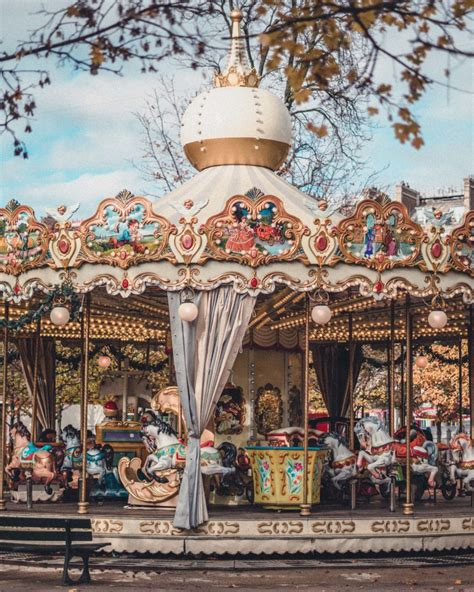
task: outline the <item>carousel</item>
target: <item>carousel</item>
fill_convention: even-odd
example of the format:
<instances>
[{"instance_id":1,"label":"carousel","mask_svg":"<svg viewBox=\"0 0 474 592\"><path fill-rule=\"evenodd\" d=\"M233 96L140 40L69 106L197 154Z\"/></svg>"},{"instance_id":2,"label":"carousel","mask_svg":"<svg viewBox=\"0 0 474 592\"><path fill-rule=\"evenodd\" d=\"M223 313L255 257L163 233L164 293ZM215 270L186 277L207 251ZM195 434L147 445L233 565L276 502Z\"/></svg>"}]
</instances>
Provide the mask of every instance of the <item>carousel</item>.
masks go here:
<instances>
[{"instance_id":1,"label":"carousel","mask_svg":"<svg viewBox=\"0 0 474 592\"><path fill-rule=\"evenodd\" d=\"M210 89L192 100L182 120L182 149L198 172L189 182L155 201L124 191L99 203L94 215L82 220L74 207L60 206L40 221L29 206L12 201L0 210L0 283L3 341L0 477L0 510L17 515L90 515L95 539L107 543L106 552L194 553L234 553L365 552L465 548L474 546L473 490L474 484L474 211L467 211L461 224L453 228L444 212L434 211L426 228L413 221L404 205L376 191L343 213L327 199L315 200L298 191L277 174L291 146L291 118L280 98L259 87L259 76L248 65L236 10L229 63ZM414 422L413 367L424 368L434 343L459 346L459 426L448 442L435 442ZM386 415L358 414L353 398L367 345L386 355ZM57 424L56 366L58 346L79 349L80 414L65 426ZM31 399L31 417L22 414L10 383L14 359L19 360ZM91 413L92 363L101 366L108 381L100 418ZM310 414L311 376L315 375L328 415L316 421ZM156 389L147 382L147 374L159 367L167 381ZM463 392L462 368L468 368L468 392ZM127 348L141 353L136 361ZM463 395L469 402L463 413Z\"/></svg>"}]
</instances>

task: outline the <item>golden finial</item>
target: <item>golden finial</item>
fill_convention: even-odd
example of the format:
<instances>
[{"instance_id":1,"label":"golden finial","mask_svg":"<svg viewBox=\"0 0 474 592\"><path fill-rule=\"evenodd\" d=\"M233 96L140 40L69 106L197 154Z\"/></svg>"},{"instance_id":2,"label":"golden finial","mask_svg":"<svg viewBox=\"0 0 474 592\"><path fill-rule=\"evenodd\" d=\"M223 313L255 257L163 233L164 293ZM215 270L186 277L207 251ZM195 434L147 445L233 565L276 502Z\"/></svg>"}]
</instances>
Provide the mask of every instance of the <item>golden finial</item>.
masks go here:
<instances>
[{"instance_id":1,"label":"golden finial","mask_svg":"<svg viewBox=\"0 0 474 592\"><path fill-rule=\"evenodd\" d=\"M232 38L229 58L227 66L221 74L216 74L215 79L215 87L239 87L258 87L260 78L254 68L251 69L248 63L244 38L241 34L241 22L243 16L241 10L233 10L230 15L232 22Z\"/></svg>"}]
</instances>

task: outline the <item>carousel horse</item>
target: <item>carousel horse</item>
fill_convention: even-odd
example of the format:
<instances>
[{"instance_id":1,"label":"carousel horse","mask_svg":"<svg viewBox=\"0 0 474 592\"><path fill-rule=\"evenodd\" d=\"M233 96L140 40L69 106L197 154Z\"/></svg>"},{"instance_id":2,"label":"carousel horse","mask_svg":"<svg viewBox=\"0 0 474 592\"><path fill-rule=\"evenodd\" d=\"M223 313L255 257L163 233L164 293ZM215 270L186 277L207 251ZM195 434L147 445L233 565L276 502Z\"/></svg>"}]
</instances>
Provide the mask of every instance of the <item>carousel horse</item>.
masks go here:
<instances>
[{"instance_id":1,"label":"carousel horse","mask_svg":"<svg viewBox=\"0 0 474 592\"><path fill-rule=\"evenodd\" d=\"M463 479L463 486L466 492L474 492L474 442L466 433L459 433L453 437L450 443L450 448L453 461L450 467L450 478L454 482L458 479Z\"/></svg>"},{"instance_id":2,"label":"carousel horse","mask_svg":"<svg viewBox=\"0 0 474 592\"><path fill-rule=\"evenodd\" d=\"M144 464L143 472L151 478L160 482L162 472L184 466L186 458L186 445L180 441L177 434L171 426L157 417L153 421L149 421L142 428L143 437L145 445L150 453L147 457ZM222 462L222 458L218 450L209 444L209 442L205 442L201 444L201 469L203 474L208 475L226 474L233 471L233 468L223 466Z\"/></svg>"},{"instance_id":3,"label":"carousel horse","mask_svg":"<svg viewBox=\"0 0 474 592\"><path fill-rule=\"evenodd\" d=\"M345 441L340 435L334 432L329 432L319 438L319 442L322 446L331 450L332 454L332 459L325 469L335 487L340 490L343 484L352 477L356 475L356 455L346 446Z\"/></svg>"},{"instance_id":4,"label":"carousel horse","mask_svg":"<svg viewBox=\"0 0 474 592\"><path fill-rule=\"evenodd\" d=\"M360 443L361 448L357 458L357 468L360 472L366 467L370 474L372 482L376 485L386 484L390 482L390 478L388 474L388 470L395 462L394 439L386 432L382 423L378 417L374 416L369 416L358 421L354 427L354 431Z\"/></svg>"},{"instance_id":5,"label":"carousel horse","mask_svg":"<svg viewBox=\"0 0 474 592\"><path fill-rule=\"evenodd\" d=\"M414 426L410 429L410 455L412 460L411 467L413 473L419 475L424 475L428 474L428 484L430 488L436 487L436 479L438 472L438 449L435 443L428 440L422 430ZM394 449L397 461L402 464L406 458L406 448L407 444L406 439L406 428L402 426L394 435Z\"/></svg>"},{"instance_id":6,"label":"carousel horse","mask_svg":"<svg viewBox=\"0 0 474 592\"><path fill-rule=\"evenodd\" d=\"M75 469L79 469L82 465L82 448L80 436L80 431L75 428L71 425L67 425L61 432L60 436L65 445L65 450L64 461L61 470L67 472L71 472ZM88 437L88 449L86 455L86 471L88 476L97 477L99 486L104 483L104 479L107 472L107 465L109 460L107 457L107 451L98 447L92 439Z\"/></svg>"},{"instance_id":7,"label":"carousel horse","mask_svg":"<svg viewBox=\"0 0 474 592\"><path fill-rule=\"evenodd\" d=\"M12 460L6 467L6 472L13 481L18 481L22 472L25 477L31 476L34 481L38 481L44 483L45 491L49 496L52 492L50 485L57 474L56 469L55 454L52 445L46 445L42 447L38 447L31 440L31 435L29 430L21 421L17 421L13 426L11 430L11 437L13 441L13 449Z\"/></svg>"}]
</instances>

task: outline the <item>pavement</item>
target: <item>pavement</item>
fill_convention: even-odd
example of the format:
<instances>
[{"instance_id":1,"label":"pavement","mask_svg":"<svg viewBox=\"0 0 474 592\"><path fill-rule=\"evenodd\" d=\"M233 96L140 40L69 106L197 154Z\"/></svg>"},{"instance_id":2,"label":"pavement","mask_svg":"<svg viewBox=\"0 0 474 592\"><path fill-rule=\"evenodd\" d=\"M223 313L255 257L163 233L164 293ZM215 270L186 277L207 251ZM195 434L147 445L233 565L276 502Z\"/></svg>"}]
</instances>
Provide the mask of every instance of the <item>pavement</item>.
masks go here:
<instances>
[{"instance_id":1,"label":"pavement","mask_svg":"<svg viewBox=\"0 0 474 592\"><path fill-rule=\"evenodd\" d=\"M280 567L258 569L257 564L251 569L226 569L217 565L210 569L193 569L191 565L184 569L173 569L173 559L169 559L170 570L141 571L138 563L133 570L126 567L121 571L117 566L101 569L94 567L91 571L92 583L88 585L64 586L60 585L61 571L58 565L48 568L26 563L15 565L1 559L0 564L0 592L43 592L57 590L68 592L101 592L105 590L122 591L183 591L212 592L224 590L255 591L296 590L326 592L361 590L368 592L442 591L474 592L474 563L457 565L441 566L435 564L419 566L413 564L401 565L394 556L390 563L386 562L378 567L365 564L355 559L350 567L340 565L311 567L299 565Z\"/></svg>"}]
</instances>

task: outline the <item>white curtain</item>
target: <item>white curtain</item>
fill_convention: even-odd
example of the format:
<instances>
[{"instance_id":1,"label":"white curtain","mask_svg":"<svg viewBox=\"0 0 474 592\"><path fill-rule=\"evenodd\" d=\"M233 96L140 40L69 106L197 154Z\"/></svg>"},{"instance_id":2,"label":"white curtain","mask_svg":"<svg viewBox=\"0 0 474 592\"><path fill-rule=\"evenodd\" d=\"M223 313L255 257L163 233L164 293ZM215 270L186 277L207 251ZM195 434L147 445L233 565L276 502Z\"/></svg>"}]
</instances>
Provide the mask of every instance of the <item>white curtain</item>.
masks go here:
<instances>
[{"instance_id":1,"label":"white curtain","mask_svg":"<svg viewBox=\"0 0 474 592\"><path fill-rule=\"evenodd\" d=\"M177 382L188 431L188 446L185 469L181 485L174 523L175 527L187 529L195 528L207 520L208 516L200 466L200 436L213 415L214 409L228 379L245 334L255 303L255 297L237 294L230 286L222 286L209 292L201 292L195 300L199 311L196 321L189 323L181 321L178 314L180 299L180 293L168 293L173 352Z\"/></svg>"}]
</instances>

